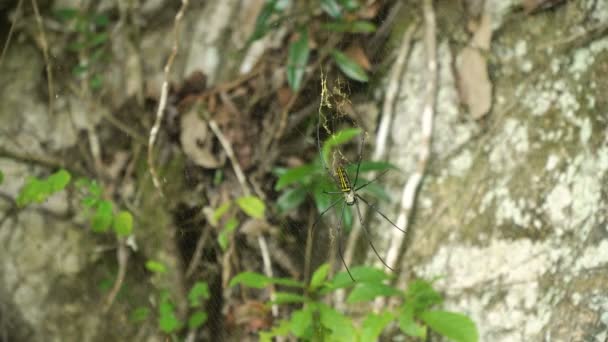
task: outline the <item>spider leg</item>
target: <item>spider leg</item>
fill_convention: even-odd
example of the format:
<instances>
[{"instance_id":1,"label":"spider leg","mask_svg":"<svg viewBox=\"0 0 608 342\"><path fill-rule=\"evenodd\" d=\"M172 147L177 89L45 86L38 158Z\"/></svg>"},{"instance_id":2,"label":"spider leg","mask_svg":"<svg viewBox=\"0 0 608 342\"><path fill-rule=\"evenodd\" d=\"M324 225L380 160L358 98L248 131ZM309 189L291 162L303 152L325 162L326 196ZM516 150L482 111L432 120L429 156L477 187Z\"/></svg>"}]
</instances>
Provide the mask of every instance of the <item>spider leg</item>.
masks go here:
<instances>
[{"instance_id":1,"label":"spider leg","mask_svg":"<svg viewBox=\"0 0 608 342\"><path fill-rule=\"evenodd\" d=\"M390 170L385 170L373 179L370 181L360 186L355 188L355 192L363 188L376 181L387 173Z\"/></svg>"},{"instance_id":2,"label":"spider leg","mask_svg":"<svg viewBox=\"0 0 608 342\"><path fill-rule=\"evenodd\" d=\"M365 141L365 136L362 132L361 134L364 136L361 139L359 149L359 157L358 157L356 173L353 185L355 188L358 181L358 178L359 174L360 166L362 159L363 146Z\"/></svg>"},{"instance_id":3,"label":"spider leg","mask_svg":"<svg viewBox=\"0 0 608 342\"><path fill-rule=\"evenodd\" d=\"M319 215L315 221L312 226L314 228L320 221L323 215L326 213L335 206L342 200L343 200L342 198L338 198L337 200L330 204L330 206L322 212Z\"/></svg>"},{"instance_id":4,"label":"spider leg","mask_svg":"<svg viewBox=\"0 0 608 342\"><path fill-rule=\"evenodd\" d=\"M365 227L358 203L355 203L357 214L362 228L365 234L369 244L375 254L385 267L386 267L392 271L394 271L394 269L389 266L379 254L373 244L371 240L371 237L366 227Z\"/></svg>"},{"instance_id":5,"label":"spider leg","mask_svg":"<svg viewBox=\"0 0 608 342\"><path fill-rule=\"evenodd\" d=\"M400 231L404 233L406 233L407 232L403 229L402 229L395 224L374 205L370 203L358 194L355 194L356 197L364 202L367 206L371 208L377 213L380 215L386 220L394 227Z\"/></svg>"},{"instance_id":6,"label":"spider leg","mask_svg":"<svg viewBox=\"0 0 608 342\"><path fill-rule=\"evenodd\" d=\"M325 191L324 189L323 194L333 195L338 194L343 194L343 192L341 191Z\"/></svg>"},{"instance_id":7,"label":"spider leg","mask_svg":"<svg viewBox=\"0 0 608 342\"><path fill-rule=\"evenodd\" d=\"M344 214L344 211L346 207L346 204L343 204L342 208L340 212L340 217L338 221L337 228L338 249L338 253L344 266L346 270L353 282L355 282L355 280L350 271L347 265L343 256L342 247L342 233L341 226Z\"/></svg>"}]
</instances>

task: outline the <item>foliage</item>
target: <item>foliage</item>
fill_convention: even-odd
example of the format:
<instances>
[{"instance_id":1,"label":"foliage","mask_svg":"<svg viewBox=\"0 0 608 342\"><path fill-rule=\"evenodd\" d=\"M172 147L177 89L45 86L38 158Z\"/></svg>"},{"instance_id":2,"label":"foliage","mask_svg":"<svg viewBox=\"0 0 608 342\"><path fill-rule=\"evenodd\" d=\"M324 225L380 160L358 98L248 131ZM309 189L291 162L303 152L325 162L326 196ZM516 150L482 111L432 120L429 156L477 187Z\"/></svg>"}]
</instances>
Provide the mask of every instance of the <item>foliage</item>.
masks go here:
<instances>
[{"instance_id":1,"label":"foliage","mask_svg":"<svg viewBox=\"0 0 608 342\"><path fill-rule=\"evenodd\" d=\"M261 333L261 341L271 341L273 337L291 335L305 341L319 340L334 341L369 341L378 339L388 325L395 322L403 334L425 340L429 328L453 341L464 342L473 342L478 340L478 334L474 323L467 316L457 313L437 310L433 309L443 301L441 295L435 291L429 282L422 280L414 280L405 292L386 284L391 277L380 270L366 266L354 268L350 271L358 282L352 282L347 272L338 273L333 279L328 279L329 265L324 264L315 271L308 284L291 280L286 283L284 278L272 278L252 272L245 272L237 275L230 281L230 286L240 285L255 288L264 288L272 284L292 288L289 292L276 291L275 300L267 304L298 305L302 307L293 311L290 318L281 321L269 331ZM328 306L322 298L340 289L348 290L347 303L373 302L378 297L399 297L403 303L393 311L386 309L378 313L369 313L360 324L355 324L353 319Z\"/></svg>"},{"instance_id":2,"label":"foliage","mask_svg":"<svg viewBox=\"0 0 608 342\"><path fill-rule=\"evenodd\" d=\"M217 226L222 218L226 218L224 221L223 226L218 235L218 243L224 252L228 248L229 244L230 238L240 223L236 218L231 210L235 205L248 216L254 219L263 219L265 216L266 206L262 200L255 196L242 196L233 201L229 201L221 205L215 210L211 216L210 223L213 226Z\"/></svg>"},{"instance_id":3,"label":"foliage","mask_svg":"<svg viewBox=\"0 0 608 342\"><path fill-rule=\"evenodd\" d=\"M191 287L187 295L189 311L187 319L187 324L188 329L196 329L200 327L207 321L208 315L204 308L205 301L210 298L210 292L207 282L197 281ZM168 290L160 290L158 295L157 314L156 318L159 330L174 337L185 325L179 318L177 314L175 305ZM138 307L130 315L131 319L134 323L146 321L149 318L151 310L147 307ZM157 261L150 260L146 262L146 268L153 273L164 274L167 269L165 265Z\"/></svg>"},{"instance_id":4,"label":"foliage","mask_svg":"<svg viewBox=\"0 0 608 342\"><path fill-rule=\"evenodd\" d=\"M129 211L123 210L115 214L114 209L115 206L113 202L103 198L102 189L98 183L94 180L90 180L85 178L81 178L76 182L76 186L82 195L81 203L90 218L92 230L97 233L105 233L111 227L116 235L121 238L131 235L133 230L133 219L132 215Z\"/></svg>"},{"instance_id":5,"label":"foliage","mask_svg":"<svg viewBox=\"0 0 608 342\"><path fill-rule=\"evenodd\" d=\"M285 213L298 207L305 201L307 194L311 192L319 213L325 211L336 198L324 193L328 191L339 191L334 183L320 162L320 158L325 158L326 164L333 149L347 143L362 132L359 128L338 131L327 139L321 149L321 156L314 162L289 169L275 169L275 173L279 176L274 190L283 191L277 200L277 205L281 213ZM378 162L362 161L359 168L359 176L358 185L367 182L362 176L366 173L374 171L382 171L395 167L385 162ZM382 188L373 182L361 190L371 193L376 197L385 200L389 198ZM352 220L352 214L350 210L345 210L343 221L346 228L350 227ZM347 173L354 175L357 165L353 164L346 167Z\"/></svg>"},{"instance_id":6,"label":"foliage","mask_svg":"<svg viewBox=\"0 0 608 342\"><path fill-rule=\"evenodd\" d=\"M107 56L107 44L109 40L109 35L107 28L110 22L109 18L106 14L100 13L92 13L84 12L74 8L63 8L55 11L55 17L64 24L66 25L66 32L76 35L75 39L70 39L71 43L68 46L68 50L76 55L79 61L77 65L72 70L74 76L87 80L89 87L93 90L99 90L103 85L103 80L102 65Z\"/></svg>"},{"instance_id":7,"label":"foliage","mask_svg":"<svg viewBox=\"0 0 608 342\"><path fill-rule=\"evenodd\" d=\"M34 177L29 177L25 184L21 189L17 197L16 202L19 207L23 207L33 203L41 203L47 200L51 195L64 189L69 183L71 179L71 174L62 168L45 179L41 179Z\"/></svg>"},{"instance_id":8,"label":"foliage","mask_svg":"<svg viewBox=\"0 0 608 342\"><path fill-rule=\"evenodd\" d=\"M295 12L304 14L295 14L285 13L290 8L288 0L267 0L264 6L258 15L254 31L250 39L250 43L263 37L272 30L282 25L288 26L295 22L298 34L296 39L292 40L288 49L287 66L287 81L293 91L298 91L301 87L305 69L308 64L310 55L309 40L314 39L307 28L314 27L322 27L322 31L315 33L330 32L338 34L345 34L360 35L372 33L377 29L372 22L360 18L360 10L364 9L357 0L318 0L310 6L304 6L300 9L294 1ZM369 77L364 69L355 61L339 50L332 50L330 54L334 62L347 77L360 82L368 82ZM287 20L291 17L301 20ZM320 8L322 12L316 11L316 8Z\"/></svg>"}]
</instances>

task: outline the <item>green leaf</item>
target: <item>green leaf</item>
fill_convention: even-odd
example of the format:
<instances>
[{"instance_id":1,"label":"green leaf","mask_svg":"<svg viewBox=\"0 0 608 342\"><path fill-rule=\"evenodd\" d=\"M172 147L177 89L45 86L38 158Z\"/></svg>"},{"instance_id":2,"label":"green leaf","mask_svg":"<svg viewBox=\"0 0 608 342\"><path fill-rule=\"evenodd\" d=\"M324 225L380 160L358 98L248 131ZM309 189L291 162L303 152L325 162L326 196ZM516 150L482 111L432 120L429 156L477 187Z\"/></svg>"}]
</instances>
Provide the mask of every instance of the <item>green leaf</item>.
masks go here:
<instances>
[{"instance_id":1,"label":"green leaf","mask_svg":"<svg viewBox=\"0 0 608 342\"><path fill-rule=\"evenodd\" d=\"M0 183L1 185L4 179L4 175L2 171L0 169Z\"/></svg>"},{"instance_id":2,"label":"green leaf","mask_svg":"<svg viewBox=\"0 0 608 342\"><path fill-rule=\"evenodd\" d=\"M88 41L88 46L90 47L94 47L98 45L104 44L108 40L109 36L107 32L100 32L102 33L97 33L92 36Z\"/></svg>"},{"instance_id":3,"label":"green leaf","mask_svg":"<svg viewBox=\"0 0 608 342\"><path fill-rule=\"evenodd\" d=\"M351 11L353 11L359 8L359 2L356 0L338 0L341 6L343 6L346 10Z\"/></svg>"},{"instance_id":4,"label":"green leaf","mask_svg":"<svg viewBox=\"0 0 608 342\"><path fill-rule=\"evenodd\" d=\"M213 181L213 185L217 186L220 185L223 180L223 171L220 169L216 169L216 170L214 173Z\"/></svg>"},{"instance_id":5,"label":"green leaf","mask_svg":"<svg viewBox=\"0 0 608 342\"><path fill-rule=\"evenodd\" d=\"M452 340L459 342L474 342L478 341L478 333L474 322L468 317L462 314L458 313L443 311L426 311L419 314L420 319L426 323L431 329Z\"/></svg>"},{"instance_id":6,"label":"green leaf","mask_svg":"<svg viewBox=\"0 0 608 342\"><path fill-rule=\"evenodd\" d=\"M269 20L272 15L275 11L275 7L277 0L271 0L266 2L266 3L260 12L256 20L254 31L248 43L250 43L263 37L267 32L269 28Z\"/></svg>"},{"instance_id":7,"label":"green leaf","mask_svg":"<svg viewBox=\"0 0 608 342\"><path fill-rule=\"evenodd\" d=\"M175 313L175 309L172 303L171 303L169 295L166 293L162 293L159 305L159 326L160 330L168 334L172 333L176 331L181 328L182 324L177 317Z\"/></svg>"},{"instance_id":8,"label":"green leaf","mask_svg":"<svg viewBox=\"0 0 608 342\"><path fill-rule=\"evenodd\" d=\"M269 278L271 283L272 283L285 286L292 287L304 288L305 286L303 283L289 278Z\"/></svg>"},{"instance_id":9,"label":"green leaf","mask_svg":"<svg viewBox=\"0 0 608 342\"><path fill-rule=\"evenodd\" d=\"M363 20L358 21L348 22L343 21L333 22L321 25L327 30L338 32L361 33L372 33L376 31L376 27L373 23Z\"/></svg>"},{"instance_id":10,"label":"green leaf","mask_svg":"<svg viewBox=\"0 0 608 342\"><path fill-rule=\"evenodd\" d=\"M203 325L207 320L208 316L206 312L200 311L195 311L190 317L188 321L188 327L191 329L195 329Z\"/></svg>"},{"instance_id":11,"label":"green leaf","mask_svg":"<svg viewBox=\"0 0 608 342\"><path fill-rule=\"evenodd\" d=\"M212 219L213 222L211 222L214 226L218 224L219 219L230 209L232 203L229 201L221 205L213 212Z\"/></svg>"},{"instance_id":12,"label":"green leaf","mask_svg":"<svg viewBox=\"0 0 608 342\"><path fill-rule=\"evenodd\" d=\"M385 202L391 202L391 198L381 185L376 183L372 183L367 185L363 188L358 190L370 194L375 199L381 200ZM368 181L367 180L360 178L357 186L364 184ZM370 204L377 206L377 201L371 201Z\"/></svg>"},{"instance_id":13,"label":"green leaf","mask_svg":"<svg viewBox=\"0 0 608 342\"><path fill-rule=\"evenodd\" d=\"M333 18L340 18L342 15L342 9L339 3L335 0L321 0L321 7L327 14Z\"/></svg>"},{"instance_id":14,"label":"green leaf","mask_svg":"<svg viewBox=\"0 0 608 342\"><path fill-rule=\"evenodd\" d=\"M190 290L188 294L189 303L191 307L198 307L202 306L202 301L208 299L210 295L209 289L207 283L203 282L197 281L194 285Z\"/></svg>"},{"instance_id":15,"label":"green leaf","mask_svg":"<svg viewBox=\"0 0 608 342\"><path fill-rule=\"evenodd\" d=\"M82 51L86 46L86 44L82 42L78 41L75 41L69 44L68 44L67 48L69 51L76 52Z\"/></svg>"},{"instance_id":16,"label":"green leaf","mask_svg":"<svg viewBox=\"0 0 608 342\"><path fill-rule=\"evenodd\" d=\"M328 340L337 339L341 341L356 341L355 330L351 320L347 317L330 307L325 304L321 303L319 306L321 324L332 332L332 334Z\"/></svg>"},{"instance_id":17,"label":"green leaf","mask_svg":"<svg viewBox=\"0 0 608 342\"><path fill-rule=\"evenodd\" d=\"M49 183L35 178L31 177L22 188L19 193L17 197L16 202L19 207L23 207L31 203L41 203L45 201L51 193Z\"/></svg>"},{"instance_id":18,"label":"green leaf","mask_svg":"<svg viewBox=\"0 0 608 342\"><path fill-rule=\"evenodd\" d=\"M113 221L113 207L112 202L106 200L102 200L98 205L94 215L92 219L92 230L99 233L104 232L109 228Z\"/></svg>"},{"instance_id":19,"label":"green leaf","mask_svg":"<svg viewBox=\"0 0 608 342\"><path fill-rule=\"evenodd\" d=\"M290 44L288 53L287 70L287 79L289 84L293 91L298 91L300 87L306 66L307 66L309 57L308 34L307 29L302 29L299 31L300 36L298 40Z\"/></svg>"},{"instance_id":20,"label":"green leaf","mask_svg":"<svg viewBox=\"0 0 608 342\"><path fill-rule=\"evenodd\" d=\"M433 306L441 303L443 299L439 293L435 291L430 283L424 280L417 279L409 283L409 285L405 295L406 300L410 302L413 307L414 314L427 310Z\"/></svg>"},{"instance_id":21,"label":"green leaf","mask_svg":"<svg viewBox=\"0 0 608 342\"><path fill-rule=\"evenodd\" d=\"M99 90L103 85L103 78L100 74L96 74L92 76L89 83L90 83L90 85L91 89L95 90Z\"/></svg>"},{"instance_id":22,"label":"green leaf","mask_svg":"<svg viewBox=\"0 0 608 342\"><path fill-rule=\"evenodd\" d=\"M239 207L249 216L256 219L260 219L264 218L265 210L265 206L264 202L259 199L258 197L254 196L245 196L237 199L236 202Z\"/></svg>"},{"instance_id":23,"label":"green leaf","mask_svg":"<svg viewBox=\"0 0 608 342\"><path fill-rule=\"evenodd\" d=\"M229 237L238 226L239 222L236 218L232 217L228 219L224 227L218 236L218 243L223 251L227 249L229 241Z\"/></svg>"},{"instance_id":24,"label":"green leaf","mask_svg":"<svg viewBox=\"0 0 608 342\"><path fill-rule=\"evenodd\" d=\"M237 275L230 281L229 286L232 287L238 284L253 288L263 288L270 284L270 279L266 276L258 273L246 271Z\"/></svg>"},{"instance_id":25,"label":"green leaf","mask_svg":"<svg viewBox=\"0 0 608 342\"><path fill-rule=\"evenodd\" d=\"M347 234L344 232L349 232L352 226L353 219L353 211L356 211L356 208L351 209L347 207L344 211L343 213L342 224L342 228L341 226L342 231L341 234L343 235ZM357 215L356 212L354 215Z\"/></svg>"},{"instance_id":26,"label":"green leaf","mask_svg":"<svg viewBox=\"0 0 608 342\"><path fill-rule=\"evenodd\" d=\"M319 213L325 211L337 198L328 195L323 192L328 191L337 190L335 184L329 181L329 177L323 177L313 183L313 195L316 207Z\"/></svg>"},{"instance_id":27,"label":"green leaf","mask_svg":"<svg viewBox=\"0 0 608 342\"><path fill-rule=\"evenodd\" d=\"M63 21L68 21L74 18L78 15L78 10L73 8L62 8L54 11L54 15L58 20Z\"/></svg>"},{"instance_id":28,"label":"green leaf","mask_svg":"<svg viewBox=\"0 0 608 342\"><path fill-rule=\"evenodd\" d=\"M309 289L313 290L321 286L325 281L327 277L329 270L329 265L330 264L326 263L322 265L314 272L314 273L311 279Z\"/></svg>"},{"instance_id":29,"label":"green leaf","mask_svg":"<svg viewBox=\"0 0 608 342\"><path fill-rule=\"evenodd\" d=\"M367 74L363 68L358 64L340 51L333 50L331 54L335 62L345 75L354 80L361 82L368 82L369 78Z\"/></svg>"},{"instance_id":30,"label":"green leaf","mask_svg":"<svg viewBox=\"0 0 608 342\"><path fill-rule=\"evenodd\" d=\"M114 230L119 237L125 237L129 236L132 232L133 228L133 218L130 212L126 211L120 211L114 218L113 226Z\"/></svg>"},{"instance_id":31,"label":"green leaf","mask_svg":"<svg viewBox=\"0 0 608 342\"><path fill-rule=\"evenodd\" d=\"M99 27L104 27L108 25L109 23L109 18L107 15L103 14L98 14L93 16L93 22Z\"/></svg>"},{"instance_id":32,"label":"green leaf","mask_svg":"<svg viewBox=\"0 0 608 342\"><path fill-rule=\"evenodd\" d=\"M96 197L92 196L86 196L82 199L81 204L86 207L91 208L97 205L99 201L100 200Z\"/></svg>"},{"instance_id":33,"label":"green leaf","mask_svg":"<svg viewBox=\"0 0 608 342\"><path fill-rule=\"evenodd\" d=\"M357 282L359 284L367 283L371 284L380 283L391 278L391 276L386 274L385 272L379 269L367 266L357 266L350 270L353 277ZM355 285L350 277L346 271L344 271L339 273L334 277L330 283L330 288L334 289L348 287Z\"/></svg>"},{"instance_id":34,"label":"green leaf","mask_svg":"<svg viewBox=\"0 0 608 342\"><path fill-rule=\"evenodd\" d=\"M68 185L71 179L71 175L67 170L61 169L48 177L47 181L50 187L50 191L54 193L55 192L62 190Z\"/></svg>"},{"instance_id":35,"label":"green leaf","mask_svg":"<svg viewBox=\"0 0 608 342\"><path fill-rule=\"evenodd\" d=\"M313 164L306 164L301 166L289 169L280 176L275 186L276 191L282 190L284 188L289 185L297 182L301 184L307 183L310 178L314 175L317 170L317 166Z\"/></svg>"},{"instance_id":36,"label":"green leaf","mask_svg":"<svg viewBox=\"0 0 608 342\"><path fill-rule=\"evenodd\" d=\"M159 274L165 273L166 271L166 267L163 263L156 261L152 260L148 260L145 265L146 269L147 269L151 272Z\"/></svg>"},{"instance_id":37,"label":"green leaf","mask_svg":"<svg viewBox=\"0 0 608 342\"><path fill-rule=\"evenodd\" d=\"M304 309L295 311L292 315L290 320L290 324L291 332L297 337L304 337L312 325L312 319L313 321L311 306L307 306Z\"/></svg>"},{"instance_id":38,"label":"green leaf","mask_svg":"<svg viewBox=\"0 0 608 342\"><path fill-rule=\"evenodd\" d=\"M398 318L398 323L401 331L407 335L424 339L426 339L426 327L420 325L414 321L414 313L413 306L407 304L402 307L401 312Z\"/></svg>"},{"instance_id":39,"label":"green leaf","mask_svg":"<svg viewBox=\"0 0 608 342\"><path fill-rule=\"evenodd\" d=\"M293 293L283 292L276 292L275 295L275 299L271 302L274 303L278 304L293 303L304 303L308 301L309 300L305 297L301 295Z\"/></svg>"},{"instance_id":40,"label":"green leaf","mask_svg":"<svg viewBox=\"0 0 608 342\"><path fill-rule=\"evenodd\" d=\"M356 285L349 295L347 301L349 303L353 303L372 300L380 296L387 296L400 295L402 292L390 286L380 283L362 283Z\"/></svg>"},{"instance_id":41,"label":"green leaf","mask_svg":"<svg viewBox=\"0 0 608 342\"><path fill-rule=\"evenodd\" d=\"M369 172L373 171L380 172L392 169L399 170L396 166L390 163L382 161L363 161L360 163L359 170L360 174ZM345 168L350 174L354 174L357 168L357 164L350 164Z\"/></svg>"},{"instance_id":42,"label":"green leaf","mask_svg":"<svg viewBox=\"0 0 608 342\"><path fill-rule=\"evenodd\" d=\"M382 312L378 314L371 313L365 318L362 324L361 338L359 339L362 341L376 341L386 326L392 322L395 318L394 314L387 312Z\"/></svg>"},{"instance_id":43,"label":"green leaf","mask_svg":"<svg viewBox=\"0 0 608 342\"><path fill-rule=\"evenodd\" d=\"M148 318L150 313L150 309L147 307L138 307L131 313L130 318L131 321L136 323L144 321Z\"/></svg>"},{"instance_id":44,"label":"green leaf","mask_svg":"<svg viewBox=\"0 0 608 342\"><path fill-rule=\"evenodd\" d=\"M99 198L100 196L101 198L102 191L101 186L94 180L90 182L88 186L88 190L90 194Z\"/></svg>"},{"instance_id":45,"label":"green leaf","mask_svg":"<svg viewBox=\"0 0 608 342\"><path fill-rule=\"evenodd\" d=\"M306 197L306 189L302 187L300 187L293 189L289 189L285 191L281 194L277 200L277 203L280 213L284 213L297 207L301 205L305 201Z\"/></svg>"},{"instance_id":46,"label":"green leaf","mask_svg":"<svg viewBox=\"0 0 608 342\"><path fill-rule=\"evenodd\" d=\"M291 330L291 322L287 320L281 320L278 325L276 325L268 332L260 332L260 342L273 342L272 338L274 337L281 336L287 336Z\"/></svg>"},{"instance_id":47,"label":"green leaf","mask_svg":"<svg viewBox=\"0 0 608 342\"><path fill-rule=\"evenodd\" d=\"M360 128L349 128L347 129L341 130L331 135L324 143L322 149L322 155L326 163L330 165L328 161L330 153L333 148L346 143L363 132Z\"/></svg>"}]
</instances>

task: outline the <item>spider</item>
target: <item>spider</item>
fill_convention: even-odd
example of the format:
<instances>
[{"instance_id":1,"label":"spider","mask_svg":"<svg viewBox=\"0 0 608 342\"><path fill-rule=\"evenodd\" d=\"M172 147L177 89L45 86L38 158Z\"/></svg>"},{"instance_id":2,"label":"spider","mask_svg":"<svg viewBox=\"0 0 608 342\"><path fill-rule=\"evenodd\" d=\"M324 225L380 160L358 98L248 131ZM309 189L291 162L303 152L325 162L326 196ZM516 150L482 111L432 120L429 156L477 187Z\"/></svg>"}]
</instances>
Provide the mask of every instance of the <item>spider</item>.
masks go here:
<instances>
[{"instance_id":1,"label":"spider","mask_svg":"<svg viewBox=\"0 0 608 342\"><path fill-rule=\"evenodd\" d=\"M404 233L406 231L399 227L376 207L358 193L358 191L373 183L388 172L388 170L384 171L371 180L361 185L358 185L359 177L359 173L362 157L363 144L365 140L363 133L360 133L359 151L354 182L351 183L350 177L344 166L342 161L346 159L338 151L338 156L334 155L332 168L333 173L328 166L321 148L320 135L321 120L318 121L317 128L317 143L323 167L338 187L339 191L324 191L325 194L342 196L334 201L324 210L319 215L313 224L313 227L319 223L324 214L342 202L340 213L337 225L338 253L346 270L353 281L355 281L343 257L342 247L341 226L345 211L347 207L354 207L362 229L369 244L375 254L385 267L394 271L384 260L379 254L372 242L371 237L367 228L364 223L358 202L362 202L400 231Z\"/></svg>"}]
</instances>

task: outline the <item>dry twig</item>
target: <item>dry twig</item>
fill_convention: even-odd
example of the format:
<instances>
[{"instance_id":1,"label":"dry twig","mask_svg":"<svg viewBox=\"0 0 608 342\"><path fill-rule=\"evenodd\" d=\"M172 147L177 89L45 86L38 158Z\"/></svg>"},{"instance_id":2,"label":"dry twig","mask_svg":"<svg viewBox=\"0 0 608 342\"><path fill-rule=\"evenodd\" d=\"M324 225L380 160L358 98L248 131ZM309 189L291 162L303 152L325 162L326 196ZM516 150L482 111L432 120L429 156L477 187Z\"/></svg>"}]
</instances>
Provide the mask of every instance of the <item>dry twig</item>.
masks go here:
<instances>
[{"instance_id":1,"label":"dry twig","mask_svg":"<svg viewBox=\"0 0 608 342\"><path fill-rule=\"evenodd\" d=\"M55 93L54 92L53 84L52 67L49 56L48 47L48 43L39 11L38 7L37 0L32 0L32 6L34 10L36 20L38 28L40 32L40 41L46 66L47 82L49 101L49 114L53 114L53 106Z\"/></svg>"},{"instance_id":2,"label":"dry twig","mask_svg":"<svg viewBox=\"0 0 608 342\"><path fill-rule=\"evenodd\" d=\"M21 10L22 8L23 0L19 0L15 13L15 18L9 30L2 52L0 56L0 68L1 68L6 52L10 44L14 30L19 18L22 14Z\"/></svg>"},{"instance_id":3,"label":"dry twig","mask_svg":"<svg viewBox=\"0 0 608 342\"><path fill-rule=\"evenodd\" d=\"M182 0L182 4L180 9L176 15L174 21L174 42L171 53L164 67L164 78L161 90L161 94L154 124L150 132L148 147L148 167L152 176L153 184L162 196L163 194L161 184L156 170L154 164L154 156L153 152L158 133L162 122L167 102L169 83L169 74L179 48L179 26L182 18L188 5L189 0Z\"/></svg>"}]
</instances>

